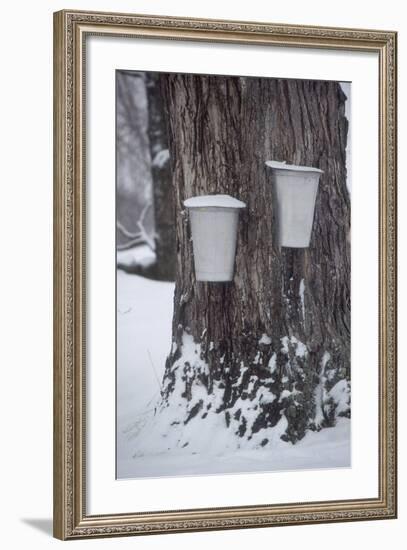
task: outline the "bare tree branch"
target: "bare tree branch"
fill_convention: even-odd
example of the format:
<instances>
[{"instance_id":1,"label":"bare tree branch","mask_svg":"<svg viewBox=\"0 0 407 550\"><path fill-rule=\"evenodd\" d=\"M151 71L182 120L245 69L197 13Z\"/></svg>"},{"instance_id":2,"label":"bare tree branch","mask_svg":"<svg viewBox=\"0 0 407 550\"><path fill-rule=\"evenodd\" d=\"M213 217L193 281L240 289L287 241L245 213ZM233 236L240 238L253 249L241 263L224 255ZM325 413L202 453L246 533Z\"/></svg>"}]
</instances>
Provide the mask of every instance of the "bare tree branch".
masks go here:
<instances>
[{"instance_id":1,"label":"bare tree branch","mask_svg":"<svg viewBox=\"0 0 407 550\"><path fill-rule=\"evenodd\" d=\"M155 249L155 244L154 240L147 232L143 224L144 219L149 209L152 205L151 200L145 204L145 205L141 213L140 218L137 223L139 230L137 233L132 233L125 228L122 223L117 220L116 224L118 229L123 235L127 237L131 240L123 244L117 246L117 250L123 250L142 244L147 244L153 252Z\"/></svg>"},{"instance_id":2,"label":"bare tree branch","mask_svg":"<svg viewBox=\"0 0 407 550\"><path fill-rule=\"evenodd\" d=\"M144 244L148 244L141 235L140 236L120 245L117 245L117 249L120 250L126 250L135 246L138 246Z\"/></svg>"},{"instance_id":3,"label":"bare tree branch","mask_svg":"<svg viewBox=\"0 0 407 550\"><path fill-rule=\"evenodd\" d=\"M138 233L133 233L129 232L117 219L117 227L122 234L127 237L131 239L134 239L140 236L140 231L136 232Z\"/></svg>"},{"instance_id":4,"label":"bare tree branch","mask_svg":"<svg viewBox=\"0 0 407 550\"><path fill-rule=\"evenodd\" d=\"M145 217L150 208L151 206L152 208L152 201L150 200L151 201L146 202L141 213L139 222L137 223L143 223Z\"/></svg>"}]
</instances>

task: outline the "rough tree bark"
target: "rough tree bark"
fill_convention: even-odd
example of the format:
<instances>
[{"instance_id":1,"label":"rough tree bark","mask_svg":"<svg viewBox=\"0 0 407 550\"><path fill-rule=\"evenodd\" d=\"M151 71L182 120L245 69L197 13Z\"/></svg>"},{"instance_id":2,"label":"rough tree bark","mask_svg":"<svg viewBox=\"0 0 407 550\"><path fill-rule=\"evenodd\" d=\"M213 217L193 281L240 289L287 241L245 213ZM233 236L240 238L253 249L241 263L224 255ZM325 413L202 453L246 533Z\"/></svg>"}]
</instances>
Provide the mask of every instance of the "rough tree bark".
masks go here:
<instances>
[{"instance_id":1,"label":"rough tree bark","mask_svg":"<svg viewBox=\"0 0 407 550\"><path fill-rule=\"evenodd\" d=\"M174 307L172 349L167 360L158 415L169 420L161 423L162 436L166 430L178 428L176 446L190 445L189 424L216 414L234 438L254 446L270 446L274 436L295 443L309 430L333 425L338 415L349 415L350 343L350 200L346 184L346 158L347 121L344 114L345 96L338 83L328 82L170 74L161 75L161 88L166 102L176 215L177 268ZM196 283L194 274L192 245L189 226L184 213L183 201L190 196L225 192L248 204L240 219L234 281L230 284ZM320 181L310 249L279 249L273 235L273 198L271 176L264 163L270 159L317 167L325 171Z\"/></svg>"}]
</instances>

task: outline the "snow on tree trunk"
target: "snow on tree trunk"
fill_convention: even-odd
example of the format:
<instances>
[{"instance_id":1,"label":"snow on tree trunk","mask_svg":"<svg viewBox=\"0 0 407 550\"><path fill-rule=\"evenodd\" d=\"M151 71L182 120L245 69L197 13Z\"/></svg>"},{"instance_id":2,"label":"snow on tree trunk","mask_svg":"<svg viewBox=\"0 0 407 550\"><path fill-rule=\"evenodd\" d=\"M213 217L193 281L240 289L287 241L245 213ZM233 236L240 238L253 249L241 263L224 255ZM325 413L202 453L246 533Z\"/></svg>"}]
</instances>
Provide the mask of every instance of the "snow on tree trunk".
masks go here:
<instances>
[{"instance_id":1,"label":"snow on tree trunk","mask_svg":"<svg viewBox=\"0 0 407 550\"><path fill-rule=\"evenodd\" d=\"M187 447L194 453L215 445L218 437L223 448L272 446L279 438L294 443L305 435L306 431L334 425L337 415L349 415L350 351L350 199L346 185L345 151L348 125L344 114L346 98L338 83L255 78L162 74L160 78L168 114L169 141L176 214L177 265L172 347L166 363L161 399L155 415L155 426L146 440L168 449ZM195 280L190 226L182 202L190 196L214 193L230 194L248 204L240 216L234 279L232 283L202 283ZM321 168L324 172L319 184L310 249L279 249L273 231L274 218L271 174L264 162L269 159Z\"/></svg>"}]
</instances>

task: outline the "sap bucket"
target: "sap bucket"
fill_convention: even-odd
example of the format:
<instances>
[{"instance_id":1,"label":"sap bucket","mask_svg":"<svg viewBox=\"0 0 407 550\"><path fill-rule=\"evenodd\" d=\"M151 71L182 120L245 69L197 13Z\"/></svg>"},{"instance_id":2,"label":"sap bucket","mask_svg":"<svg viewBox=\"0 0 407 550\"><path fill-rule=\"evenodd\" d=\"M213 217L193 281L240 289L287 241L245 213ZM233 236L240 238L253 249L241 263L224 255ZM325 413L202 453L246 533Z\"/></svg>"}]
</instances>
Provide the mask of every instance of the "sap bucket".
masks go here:
<instances>
[{"instance_id":1,"label":"sap bucket","mask_svg":"<svg viewBox=\"0 0 407 550\"><path fill-rule=\"evenodd\" d=\"M244 203L228 195L207 195L191 197L183 202L188 209L192 235L196 281L225 282L233 280L239 211L246 206Z\"/></svg>"},{"instance_id":2,"label":"sap bucket","mask_svg":"<svg viewBox=\"0 0 407 550\"><path fill-rule=\"evenodd\" d=\"M309 247L311 237L319 179L323 171L317 168L287 164L283 162L267 161L265 165L272 169L274 191L277 207L276 217L277 235L279 246L284 247L304 248Z\"/></svg>"}]
</instances>

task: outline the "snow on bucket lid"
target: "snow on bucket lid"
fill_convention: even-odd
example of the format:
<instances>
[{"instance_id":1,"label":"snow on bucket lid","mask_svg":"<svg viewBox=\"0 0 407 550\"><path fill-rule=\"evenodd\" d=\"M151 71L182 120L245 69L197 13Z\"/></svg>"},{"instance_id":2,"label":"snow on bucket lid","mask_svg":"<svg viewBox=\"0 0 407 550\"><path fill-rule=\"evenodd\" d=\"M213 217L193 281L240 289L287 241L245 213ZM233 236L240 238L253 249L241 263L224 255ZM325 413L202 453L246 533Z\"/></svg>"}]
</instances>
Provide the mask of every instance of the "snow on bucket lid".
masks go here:
<instances>
[{"instance_id":1,"label":"snow on bucket lid","mask_svg":"<svg viewBox=\"0 0 407 550\"><path fill-rule=\"evenodd\" d=\"M189 198L184 201L184 205L188 208L203 208L208 207L231 208L245 208L247 204L235 198L228 195L223 195L219 194L217 195L205 195L197 196Z\"/></svg>"},{"instance_id":2,"label":"snow on bucket lid","mask_svg":"<svg viewBox=\"0 0 407 550\"><path fill-rule=\"evenodd\" d=\"M285 161L281 162L277 161L273 161L269 160L271 161L266 161L265 164L269 167L276 169L296 171L311 172L323 173L323 170L313 167L304 166L288 164L287 165Z\"/></svg>"}]
</instances>

